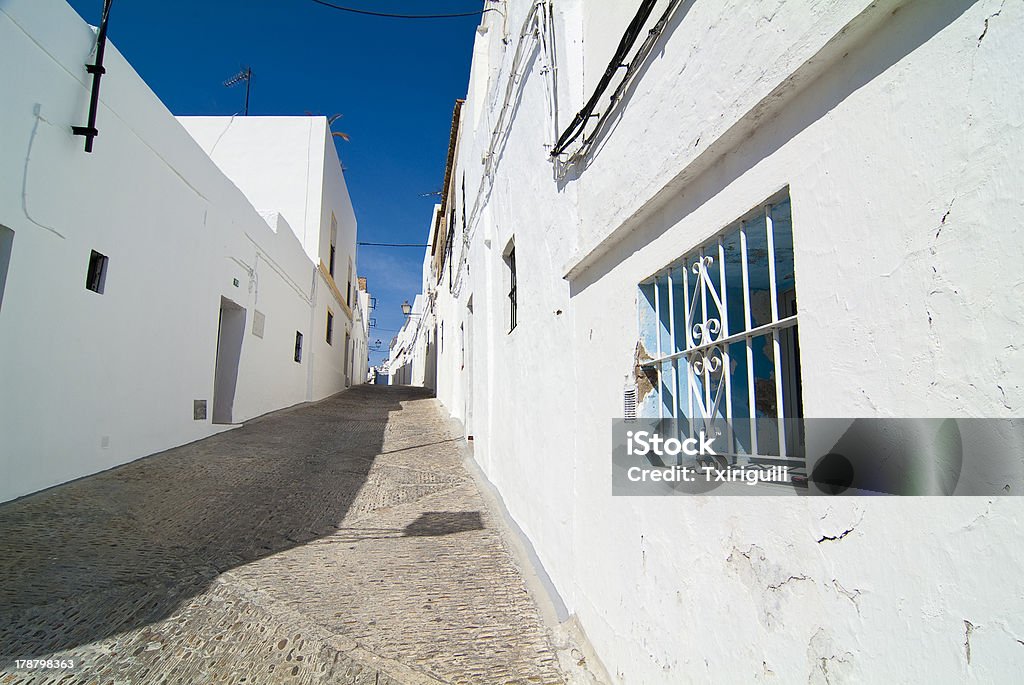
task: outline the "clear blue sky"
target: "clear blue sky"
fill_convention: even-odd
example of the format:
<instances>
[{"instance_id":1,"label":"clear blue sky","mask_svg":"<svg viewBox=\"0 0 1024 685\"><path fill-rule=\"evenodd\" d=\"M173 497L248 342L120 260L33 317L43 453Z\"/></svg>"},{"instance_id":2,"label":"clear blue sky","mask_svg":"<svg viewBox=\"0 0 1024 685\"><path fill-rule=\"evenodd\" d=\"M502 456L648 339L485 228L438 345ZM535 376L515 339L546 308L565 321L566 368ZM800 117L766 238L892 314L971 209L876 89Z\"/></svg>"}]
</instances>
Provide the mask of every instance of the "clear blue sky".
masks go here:
<instances>
[{"instance_id":1,"label":"clear blue sky","mask_svg":"<svg viewBox=\"0 0 1024 685\"><path fill-rule=\"evenodd\" d=\"M253 69L250 115L344 114L334 127L351 135L350 143L335 139L358 220L359 241L424 243L435 196L419 196L441 188L454 100L466 95L474 32L480 17L433 20L403 20L360 16L325 8L307 0L114 0L108 36L171 111L179 115L230 115L243 109L244 84L228 90L221 84L247 64ZM377 329L371 330L371 342L381 339L383 351L370 354L373 365L387 356L387 345L404 320L399 304L418 292L423 252L419 249L360 247L358 256L359 274L368 277L371 293L377 297ZM449 13L481 10L484 0L333 0L335 4L393 13ZM103 0L70 0L70 4L90 23L98 23Z\"/></svg>"}]
</instances>

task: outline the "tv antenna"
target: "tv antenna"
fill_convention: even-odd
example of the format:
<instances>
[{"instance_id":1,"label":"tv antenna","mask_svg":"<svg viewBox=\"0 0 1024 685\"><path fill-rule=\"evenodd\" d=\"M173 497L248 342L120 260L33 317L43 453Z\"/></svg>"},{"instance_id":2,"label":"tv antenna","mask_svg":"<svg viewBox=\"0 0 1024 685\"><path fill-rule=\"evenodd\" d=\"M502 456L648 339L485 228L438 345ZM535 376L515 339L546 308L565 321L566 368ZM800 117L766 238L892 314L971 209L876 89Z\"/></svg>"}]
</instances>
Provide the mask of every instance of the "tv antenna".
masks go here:
<instances>
[{"instance_id":1,"label":"tv antenna","mask_svg":"<svg viewBox=\"0 0 1024 685\"><path fill-rule=\"evenodd\" d=\"M243 115L248 116L251 78L252 72L251 67L245 67L237 74L224 82L223 85L229 88L245 80L246 86L245 105Z\"/></svg>"}]
</instances>

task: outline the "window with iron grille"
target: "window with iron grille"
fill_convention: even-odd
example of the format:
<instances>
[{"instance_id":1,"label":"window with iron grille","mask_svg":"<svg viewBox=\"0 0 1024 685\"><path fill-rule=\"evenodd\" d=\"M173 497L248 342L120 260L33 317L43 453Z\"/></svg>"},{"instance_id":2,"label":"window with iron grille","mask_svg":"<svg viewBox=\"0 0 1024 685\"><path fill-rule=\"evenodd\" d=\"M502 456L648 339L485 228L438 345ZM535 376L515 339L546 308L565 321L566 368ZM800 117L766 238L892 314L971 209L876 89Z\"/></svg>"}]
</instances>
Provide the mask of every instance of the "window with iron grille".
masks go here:
<instances>
[{"instance_id":1,"label":"window with iron grille","mask_svg":"<svg viewBox=\"0 0 1024 685\"><path fill-rule=\"evenodd\" d=\"M303 335L297 331L295 336L294 357L294 361L301 364L302 354L302 347Z\"/></svg>"},{"instance_id":2,"label":"window with iron grille","mask_svg":"<svg viewBox=\"0 0 1024 685\"><path fill-rule=\"evenodd\" d=\"M721 454L731 463L794 463L803 461L802 414L792 222L788 193L757 209L639 285L639 311L643 369L656 390L645 397L641 409L644 417L677 419L680 432L726 426L728 453Z\"/></svg>"},{"instance_id":3,"label":"window with iron grille","mask_svg":"<svg viewBox=\"0 0 1024 685\"><path fill-rule=\"evenodd\" d=\"M333 334L333 327L334 315L329 309L327 312L326 331L326 341L328 344L332 344Z\"/></svg>"},{"instance_id":4,"label":"window with iron grille","mask_svg":"<svg viewBox=\"0 0 1024 685\"><path fill-rule=\"evenodd\" d=\"M508 279L509 289L508 293L509 305L509 332L512 332L517 326L517 276L515 246L512 242L504 258L508 271Z\"/></svg>"}]
</instances>

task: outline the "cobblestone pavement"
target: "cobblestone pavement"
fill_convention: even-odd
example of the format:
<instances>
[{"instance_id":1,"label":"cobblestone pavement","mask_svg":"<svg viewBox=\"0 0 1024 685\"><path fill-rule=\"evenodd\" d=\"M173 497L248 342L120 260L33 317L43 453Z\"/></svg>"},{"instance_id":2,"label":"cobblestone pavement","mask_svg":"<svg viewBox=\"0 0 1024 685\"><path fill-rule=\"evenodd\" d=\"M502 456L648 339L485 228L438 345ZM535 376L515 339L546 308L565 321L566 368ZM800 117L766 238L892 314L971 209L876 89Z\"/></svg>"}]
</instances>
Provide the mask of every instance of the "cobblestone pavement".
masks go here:
<instances>
[{"instance_id":1,"label":"cobblestone pavement","mask_svg":"<svg viewBox=\"0 0 1024 685\"><path fill-rule=\"evenodd\" d=\"M419 389L363 386L311 405L277 413L222 434L0 506L0 683L98 682L135 683L561 683L556 656L536 608L484 502L462 462L457 443L436 401ZM15 659L75 659L74 670L18 669Z\"/></svg>"}]
</instances>

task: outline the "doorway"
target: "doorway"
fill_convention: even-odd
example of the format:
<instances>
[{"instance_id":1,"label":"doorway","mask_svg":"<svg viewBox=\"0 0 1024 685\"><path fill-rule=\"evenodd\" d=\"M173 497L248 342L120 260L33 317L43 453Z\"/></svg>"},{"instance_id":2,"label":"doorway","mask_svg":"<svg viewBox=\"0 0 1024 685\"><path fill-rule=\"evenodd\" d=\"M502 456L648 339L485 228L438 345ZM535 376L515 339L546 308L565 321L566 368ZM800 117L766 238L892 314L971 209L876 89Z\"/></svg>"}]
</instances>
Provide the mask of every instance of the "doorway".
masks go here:
<instances>
[{"instance_id":1,"label":"doorway","mask_svg":"<svg viewBox=\"0 0 1024 685\"><path fill-rule=\"evenodd\" d=\"M352 374L351 361L353 356L350 351L351 341L351 337L349 332L346 332L344 352L344 372L345 388L350 387Z\"/></svg>"},{"instance_id":2,"label":"doorway","mask_svg":"<svg viewBox=\"0 0 1024 685\"><path fill-rule=\"evenodd\" d=\"M473 298L471 294L467 302L467 309L464 327L464 335L462 359L464 390L464 415L465 419L464 425L467 438L472 440L473 434Z\"/></svg>"},{"instance_id":3,"label":"doorway","mask_svg":"<svg viewBox=\"0 0 1024 685\"><path fill-rule=\"evenodd\" d=\"M216 424L233 424L233 405L235 396L242 344L245 327L245 309L229 299L222 297L220 307L213 403L212 422Z\"/></svg>"}]
</instances>

